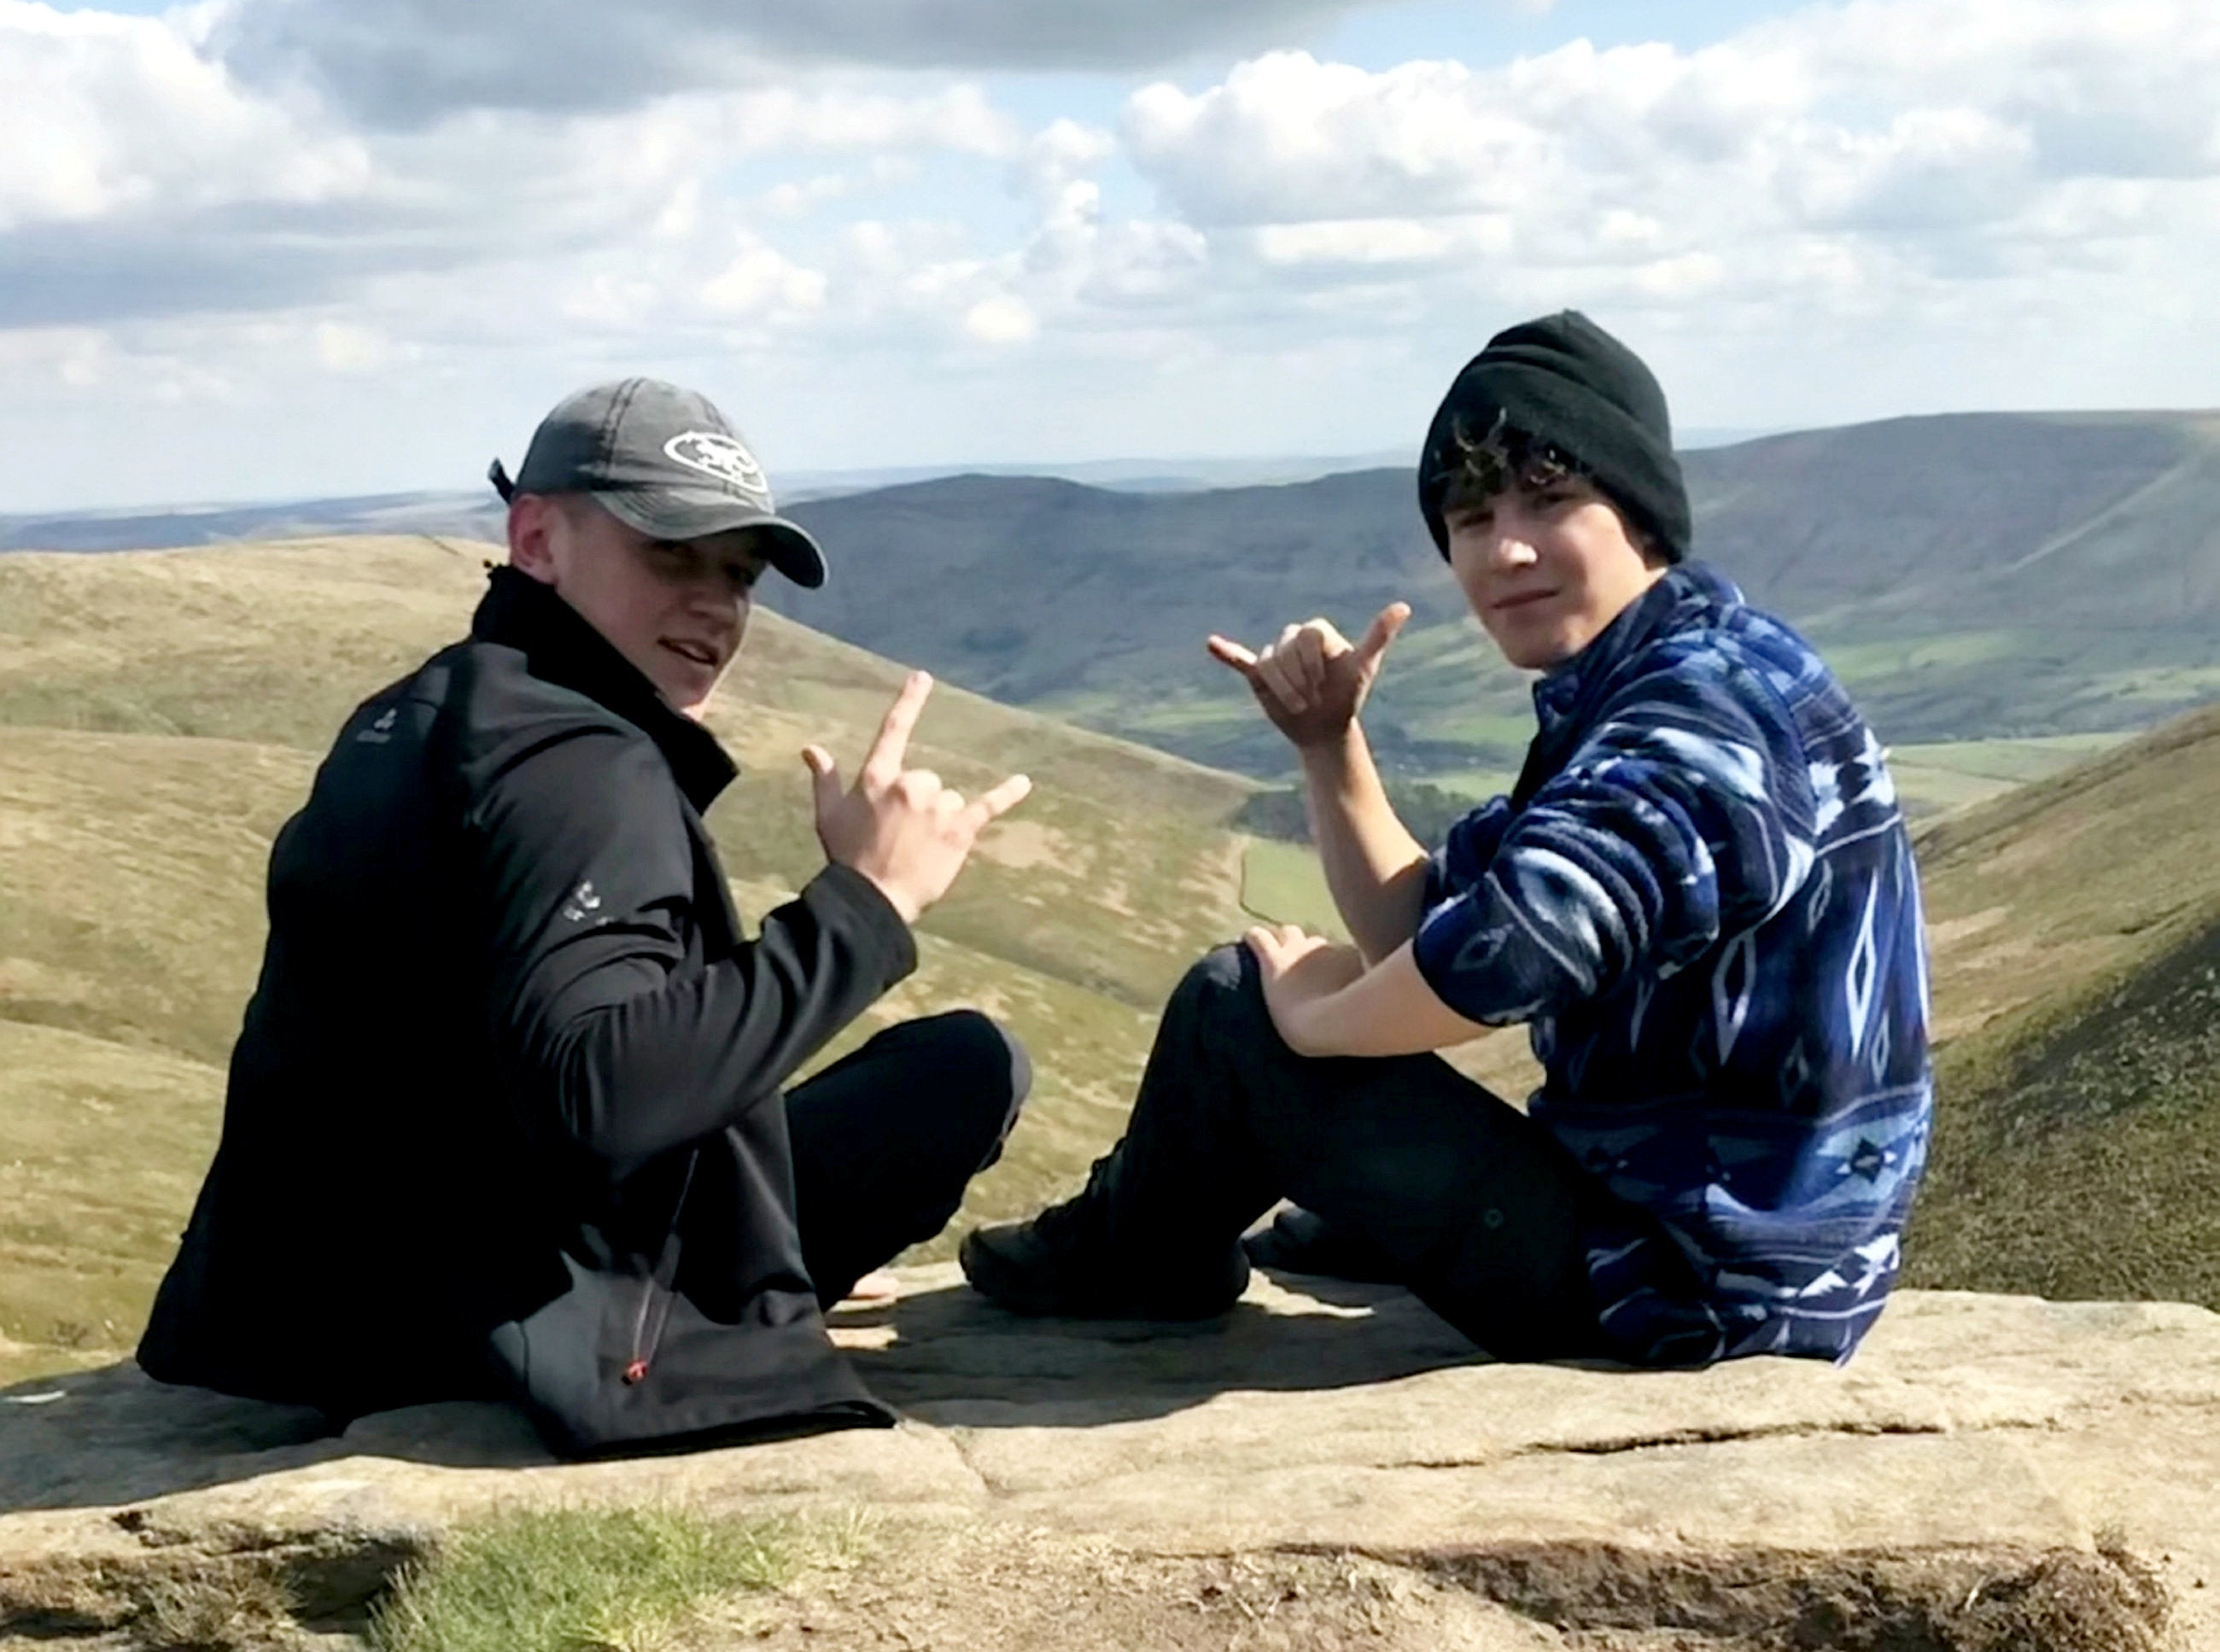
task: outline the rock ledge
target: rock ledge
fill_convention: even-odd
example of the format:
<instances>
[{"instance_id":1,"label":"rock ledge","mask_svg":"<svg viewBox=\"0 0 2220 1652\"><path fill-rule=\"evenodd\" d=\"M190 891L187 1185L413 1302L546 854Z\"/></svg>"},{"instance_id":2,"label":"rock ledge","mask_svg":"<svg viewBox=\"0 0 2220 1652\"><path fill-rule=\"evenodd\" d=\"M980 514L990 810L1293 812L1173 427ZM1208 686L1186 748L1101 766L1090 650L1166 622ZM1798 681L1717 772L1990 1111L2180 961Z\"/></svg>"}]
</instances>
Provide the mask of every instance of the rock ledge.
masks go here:
<instances>
[{"instance_id":1,"label":"rock ledge","mask_svg":"<svg viewBox=\"0 0 2220 1652\"><path fill-rule=\"evenodd\" d=\"M1213 1645L1260 1645L1748 1647L2136 1652L2170 1644L2220 1647L2220 1317L2198 1307L1903 1293L1850 1368L1765 1360L1674 1375L1488 1364L1400 1291L1262 1277L1225 1321L1175 1328L1014 1320L978 1300L944 1267L907 1270L897 1302L835 1319L866 1379L909 1419L899 1428L624 1462L558 1465L505 1409L456 1404L379 1414L332 1437L315 1415L158 1387L125 1366L0 1390L0 1643L147 1644L166 1587L212 1569L286 1587L302 1635L346 1630L396 1571L454 1521L498 1506L667 1499L748 1512L870 1510L887 1532L883 1553L790 1612L822 1620L758 1624L751 1644L881 1644L893 1623L918 1644Z\"/></svg>"}]
</instances>

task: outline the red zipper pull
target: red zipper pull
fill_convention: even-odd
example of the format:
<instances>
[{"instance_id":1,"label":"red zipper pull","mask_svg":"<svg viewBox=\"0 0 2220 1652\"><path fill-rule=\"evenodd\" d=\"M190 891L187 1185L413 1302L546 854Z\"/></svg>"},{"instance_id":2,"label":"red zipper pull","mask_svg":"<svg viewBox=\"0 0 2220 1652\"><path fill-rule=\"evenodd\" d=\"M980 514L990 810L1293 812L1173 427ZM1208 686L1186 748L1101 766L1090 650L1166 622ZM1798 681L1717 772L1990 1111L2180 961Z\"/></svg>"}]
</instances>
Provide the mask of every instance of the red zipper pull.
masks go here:
<instances>
[{"instance_id":1,"label":"red zipper pull","mask_svg":"<svg viewBox=\"0 0 2220 1652\"><path fill-rule=\"evenodd\" d=\"M647 1360L636 1358L628 1364L623 1374L622 1381L628 1386L636 1385L644 1380L648 1372Z\"/></svg>"}]
</instances>

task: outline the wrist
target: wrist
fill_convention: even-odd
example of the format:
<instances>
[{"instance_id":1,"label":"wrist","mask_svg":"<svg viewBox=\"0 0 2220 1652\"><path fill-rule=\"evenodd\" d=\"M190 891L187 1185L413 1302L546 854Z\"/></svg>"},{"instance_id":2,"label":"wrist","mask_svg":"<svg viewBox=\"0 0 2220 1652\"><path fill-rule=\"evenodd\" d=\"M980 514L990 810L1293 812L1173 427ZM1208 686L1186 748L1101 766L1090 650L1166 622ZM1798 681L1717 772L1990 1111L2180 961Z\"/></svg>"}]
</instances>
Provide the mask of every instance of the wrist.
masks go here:
<instances>
[{"instance_id":1,"label":"wrist","mask_svg":"<svg viewBox=\"0 0 2220 1652\"><path fill-rule=\"evenodd\" d=\"M1349 771L1365 746L1360 724L1354 719L1342 730L1329 738L1297 746L1299 759L1306 772L1338 776Z\"/></svg>"},{"instance_id":2,"label":"wrist","mask_svg":"<svg viewBox=\"0 0 2220 1652\"><path fill-rule=\"evenodd\" d=\"M1325 1038L1320 1010L1325 1000L1320 997L1308 997L1288 1002L1276 1019L1283 1041L1294 1053L1310 1058L1331 1053Z\"/></svg>"},{"instance_id":3,"label":"wrist","mask_svg":"<svg viewBox=\"0 0 2220 1652\"><path fill-rule=\"evenodd\" d=\"M851 865L849 869L871 883L906 925L914 926L922 914L923 906L907 891L896 883L864 868Z\"/></svg>"}]
</instances>

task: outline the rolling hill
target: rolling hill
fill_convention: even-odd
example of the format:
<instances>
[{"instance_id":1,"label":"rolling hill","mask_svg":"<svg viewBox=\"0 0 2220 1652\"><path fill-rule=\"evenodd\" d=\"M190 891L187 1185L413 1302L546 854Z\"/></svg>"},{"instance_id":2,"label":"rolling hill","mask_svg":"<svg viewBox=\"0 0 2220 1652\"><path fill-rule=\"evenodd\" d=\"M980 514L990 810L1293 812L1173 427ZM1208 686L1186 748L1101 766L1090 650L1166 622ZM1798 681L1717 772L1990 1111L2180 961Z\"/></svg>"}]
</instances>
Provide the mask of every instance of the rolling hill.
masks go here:
<instances>
[{"instance_id":1,"label":"rolling hill","mask_svg":"<svg viewBox=\"0 0 2220 1652\"><path fill-rule=\"evenodd\" d=\"M1684 453L1702 555L1818 640L1899 757L1914 801L1941 807L1999 790L1978 743L2010 738L2020 768L2069 762L2097 735L2136 729L2220 695L2220 415L1946 415L1799 433ZM1039 479L964 477L811 502L795 511L831 546L840 577L790 606L830 633L929 666L991 695L1262 776L1285 771L1285 756L1200 648L1212 629L1260 639L1316 611L1353 630L1397 596L1417 610L1377 689L1368 722L1383 758L1403 772L1483 789L1513 771L1531 724L1525 676L1501 665L1472 626L1417 515L1409 471L1382 469L1300 484L1150 498Z\"/></svg>"},{"instance_id":2,"label":"rolling hill","mask_svg":"<svg viewBox=\"0 0 2220 1652\"><path fill-rule=\"evenodd\" d=\"M1900 784L1914 808L1931 813L1998 794L2220 694L2220 413L1940 415L1799 433L1684 452L1702 554L1818 639L1897 756ZM1284 776L1287 754L1200 646L1212 629L1260 639L1316 611L1353 628L1398 596L1417 609L1374 700L1370 730L1389 769L1479 795L1507 782L1531 726L1525 678L1500 664L1470 623L1417 517L1407 467L1350 471L1306 481L1152 494L1042 477L972 474L851 491L794 506L830 546L836 577L820 593L770 592L770 600L811 627L992 696L1259 777ZM89 550L320 533L428 533L452 540L498 531L497 503L480 490L156 513L0 519L0 545Z\"/></svg>"},{"instance_id":3,"label":"rolling hill","mask_svg":"<svg viewBox=\"0 0 2220 1652\"><path fill-rule=\"evenodd\" d=\"M0 556L0 1378L128 1348L215 1142L224 1065L261 952L263 873L271 837L304 794L331 732L359 699L464 630L482 583L481 545L371 538L95 557ZM1162 999L1192 957L1242 929L1244 838L1224 827L1254 783L941 686L912 747L918 758L966 788L1020 768L1036 778L1035 795L991 832L954 891L925 920L920 971L822 1057L828 1061L884 1021L963 1001L988 1008L1017 1030L1036 1061L1036 1094L1001 1166L975 1188L966 1220L1022 1213L1073 1185L1122 1122ZM708 720L745 771L708 817L744 913L760 914L820 865L798 751L823 739L852 770L903 668L763 613ZM1513 1034L1474 1060L1524 1060Z\"/></svg>"},{"instance_id":4,"label":"rolling hill","mask_svg":"<svg viewBox=\"0 0 2220 1652\"><path fill-rule=\"evenodd\" d=\"M2212 821L2220 817L2220 708L2191 714L2084 765L1928 827L1917 840L1931 932L1939 1099L1933 1168L1905 1247L1911 1281L2074 1297L2155 1297L2220 1306L2220 859L2213 852Z\"/></svg>"},{"instance_id":5,"label":"rolling hill","mask_svg":"<svg viewBox=\"0 0 2220 1652\"><path fill-rule=\"evenodd\" d=\"M262 872L272 833L301 798L330 732L356 700L460 631L481 583L477 547L366 538L155 554L0 557L0 1381L128 1349L214 1142L226 1056L260 953ZM2220 879L2207 843L2220 798L2220 710L2192 714L2084 764L1930 825L1919 840L1933 927L1942 1099L1934 1170L1909 1250L1918 1283L2220 1301ZM1163 994L1192 956L1242 927L1248 904L1277 916L1314 917L1323 896L1307 858L1275 845L1263 856L1224 826L1255 783L944 687L920 728L919 755L963 785L1022 766L1039 784L924 926L921 969L827 1057L889 1018L964 1001L1004 1015L1035 1054L1036 1095L1002 1163L976 1188L962 1221L1022 1211L1072 1184L1121 1121ZM747 770L710 817L745 912L761 913L818 864L797 748L823 738L851 763L900 677L900 666L764 614L710 721ZM1533 1071L1515 1030L1462 1052L1459 1063L1515 1095Z\"/></svg>"}]
</instances>

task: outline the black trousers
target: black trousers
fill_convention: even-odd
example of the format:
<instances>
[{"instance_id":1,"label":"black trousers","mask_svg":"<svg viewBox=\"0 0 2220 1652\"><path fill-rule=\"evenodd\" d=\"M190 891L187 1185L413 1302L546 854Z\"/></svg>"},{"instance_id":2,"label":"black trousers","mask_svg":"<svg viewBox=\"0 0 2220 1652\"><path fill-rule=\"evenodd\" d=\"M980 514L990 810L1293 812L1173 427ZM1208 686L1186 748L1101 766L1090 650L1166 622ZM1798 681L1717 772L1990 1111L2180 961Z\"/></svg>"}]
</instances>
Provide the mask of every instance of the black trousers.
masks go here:
<instances>
[{"instance_id":1,"label":"black trousers","mask_svg":"<svg viewBox=\"0 0 2220 1652\"><path fill-rule=\"evenodd\" d=\"M1513 1360L1578 1356L1600 1351L1587 1269L1584 1218L1613 1197L1539 1125L1434 1056L1375 1059L1301 1057L1288 1049L1269 1018L1255 957L1244 946L1218 949L1193 968L1169 1001L1114 1171L1105 1184L1113 1244L1136 1266L1179 1267L1223 1255L1278 1199L1288 1197L1392 1260L1422 1300L1492 1355Z\"/></svg>"},{"instance_id":2,"label":"black trousers","mask_svg":"<svg viewBox=\"0 0 2220 1652\"><path fill-rule=\"evenodd\" d=\"M802 1251L820 1303L828 1306L844 1297L862 1275L940 1231L955 1214L970 1179L995 1162L1030 1087L1031 1068L1020 1045L988 1017L965 1009L888 1027L841 1060L788 1092L786 1101Z\"/></svg>"}]
</instances>

